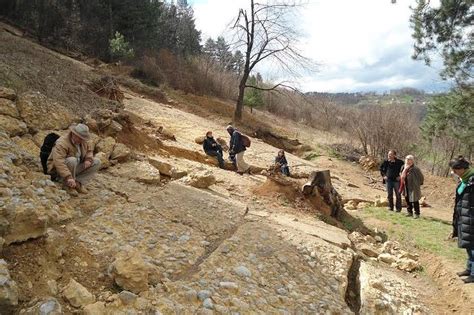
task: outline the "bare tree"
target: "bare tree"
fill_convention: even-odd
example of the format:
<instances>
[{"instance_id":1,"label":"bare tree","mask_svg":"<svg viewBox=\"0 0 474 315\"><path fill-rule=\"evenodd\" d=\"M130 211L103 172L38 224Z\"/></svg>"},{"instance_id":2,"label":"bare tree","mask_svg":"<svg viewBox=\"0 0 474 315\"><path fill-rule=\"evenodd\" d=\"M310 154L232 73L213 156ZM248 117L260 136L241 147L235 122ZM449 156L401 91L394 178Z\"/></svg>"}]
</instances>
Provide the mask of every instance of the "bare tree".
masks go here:
<instances>
[{"instance_id":1,"label":"bare tree","mask_svg":"<svg viewBox=\"0 0 474 315\"><path fill-rule=\"evenodd\" d=\"M269 0L262 3L257 3L253 0L250 0L250 10L240 8L238 16L232 28L235 32L236 36L236 40L235 47L245 52L245 61L239 85L239 91L234 116L234 122L240 122L242 118L243 104L245 89L250 88L265 90L274 90L278 88L286 88L290 87L287 81L280 82L268 87L259 87L253 86L247 83L250 74L260 62L273 59L283 71L293 76L297 76L300 69L308 69L312 66L309 59L303 56L297 48L299 35L296 29L293 25L296 18L295 14L297 7L301 6L300 2L296 1L275 0L273 1Z\"/></svg>"}]
</instances>

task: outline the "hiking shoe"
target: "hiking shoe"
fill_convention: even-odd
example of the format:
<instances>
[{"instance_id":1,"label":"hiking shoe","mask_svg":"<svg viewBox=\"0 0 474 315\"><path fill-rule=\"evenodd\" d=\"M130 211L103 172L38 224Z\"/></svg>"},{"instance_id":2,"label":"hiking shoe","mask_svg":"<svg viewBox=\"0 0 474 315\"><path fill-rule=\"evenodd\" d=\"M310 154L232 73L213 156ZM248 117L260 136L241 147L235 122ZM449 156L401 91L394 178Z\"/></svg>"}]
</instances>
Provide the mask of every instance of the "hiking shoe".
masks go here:
<instances>
[{"instance_id":1,"label":"hiking shoe","mask_svg":"<svg viewBox=\"0 0 474 315\"><path fill-rule=\"evenodd\" d=\"M412 217L413 215L413 213L408 213L407 212L406 217Z\"/></svg>"},{"instance_id":2,"label":"hiking shoe","mask_svg":"<svg viewBox=\"0 0 474 315\"><path fill-rule=\"evenodd\" d=\"M401 212L401 209L397 209L396 212L399 212L397 213Z\"/></svg>"},{"instance_id":3,"label":"hiking shoe","mask_svg":"<svg viewBox=\"0 0 474 315\"><path fill-rule=\"evenodd\" d=\"M386 209L389 211L395 211L393 209L389 208Z\"/></svg>"},{"instance_id":4,"label":"hiking shoe","mask_svg":"<svg viewBox=\"0 0 474 315\"><path fill-rule=\"evenodd\" d=\"M474 283L474 276L470 275L472 276L467 277L469 278L463 279L463 282L467 284L468 283Z\"/></svg>"},{"instance_id":5,"label":"hiking shoe","mask_svg":"<svg viewBox=\"0 0 474 315\"><path fill-rule=\"evenodd\" d=\"M415 219L419 219L420 215L418 214L416 214L412 217Z\"/></svg>"},{"instance_id":6,"label":"hiking shoe","mask_svg":"<svg viewBox=\"0 0 474 315\"><path fill-rule=\"evenodd\" d=\"M461 272L457 272L456 275L460 277L469 276L470 276L470 272L469 270L465 270Z\"/></svg>"}]
</instances>

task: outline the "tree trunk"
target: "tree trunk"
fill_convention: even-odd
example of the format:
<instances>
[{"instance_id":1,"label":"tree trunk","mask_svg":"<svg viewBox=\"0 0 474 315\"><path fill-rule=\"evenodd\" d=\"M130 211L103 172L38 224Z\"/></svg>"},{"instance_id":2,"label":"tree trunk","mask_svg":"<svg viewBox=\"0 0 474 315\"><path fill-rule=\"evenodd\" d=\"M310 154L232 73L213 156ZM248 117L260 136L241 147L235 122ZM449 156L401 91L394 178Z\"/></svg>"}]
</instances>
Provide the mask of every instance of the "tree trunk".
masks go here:
<instances>
[{"instance_id":1,"label":"tree trunk","mask_svg":"<svg viewBox=\"0 0 474 315\"><path fill-rule=\"evenodd\" d=\"M302 191L304 195L310 195L316 192L322 197L324 201L331 209L331 217L337 217L342 209L342 204L341 197L333 187L331 181L330 170L326 170L324 171L320 171L312 172L309 177L307 183L303 185Z\"/></svg>"},{"instance_id":2,"label":"tree trunk","mask_svg":"<svg viewBox=\"0 0 474 315\"><path fill-rule=\"evenodd\" d=\"M235 110L234 114L233 123L237 123L241 122L242 118L243 104L245 90L245 86L248 76L249 75L244 72L244 74L239 85L239 92Z\"/></svg>"}]
</instances>

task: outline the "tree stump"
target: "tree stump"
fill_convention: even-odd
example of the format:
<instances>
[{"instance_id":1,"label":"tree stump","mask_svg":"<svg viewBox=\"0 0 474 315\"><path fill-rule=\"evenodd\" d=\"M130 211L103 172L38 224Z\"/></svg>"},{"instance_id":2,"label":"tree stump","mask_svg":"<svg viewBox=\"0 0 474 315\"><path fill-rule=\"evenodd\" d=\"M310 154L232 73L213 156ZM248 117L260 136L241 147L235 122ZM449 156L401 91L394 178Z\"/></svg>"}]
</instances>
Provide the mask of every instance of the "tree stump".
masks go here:
<instances>
[{"instance_id":1,"label":"tree stump","mask_svg":"<svg viewBox=\"0 0 474 315\"><path fill-rule=\"evenodd\" d=\"M323 199L326 204L331 207L331 216L334 217L338 216L342 207L342 203L341 196L337 192L332 185L331 181L330 170L325 170L323 171L319 171L313 172L309 175L308 182L303 185L302 191L305 196L309 196L315 193L319 194Z\"/></svg>"}]
</instances>

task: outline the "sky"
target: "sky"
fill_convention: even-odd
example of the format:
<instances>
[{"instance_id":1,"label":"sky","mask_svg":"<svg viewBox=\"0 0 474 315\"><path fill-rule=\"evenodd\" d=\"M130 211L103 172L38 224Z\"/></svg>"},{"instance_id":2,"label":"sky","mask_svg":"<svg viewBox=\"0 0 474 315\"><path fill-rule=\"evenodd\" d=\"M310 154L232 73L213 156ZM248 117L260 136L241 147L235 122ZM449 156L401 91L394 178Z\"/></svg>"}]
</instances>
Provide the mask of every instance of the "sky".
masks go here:
<instances>
[{"instance_id":1,"label":"sky","mask_svg":"<svg viewBox=\"0 0 474 315\"><path fill-rule=\"evenodd\" d=\"M383 92L402 87L412 87L431 92L437 92L449 89L450 84L439 77L440 62L428 68L423 61L412 60L413 44L409 22L411 11L409 7L414 4L416 0L398 0L393 5L391 0L309 0L300 11L296 25L302 34L300 48L305 56L310 58L319 65L316 73L304 73L296 81L297 87L306 92L312 91L323 92ZM248 7L250 0L187 0L194 10L197 28L201 31L203 43L209 36L215 39L220 36L230 39L230 32L228 28L240 8ZM276 81L281 80L295 80L286 77L281 73L274 73L271 64L264 64L257 70L263 74L264 79Z\"/></svg>"}]
</instances>

